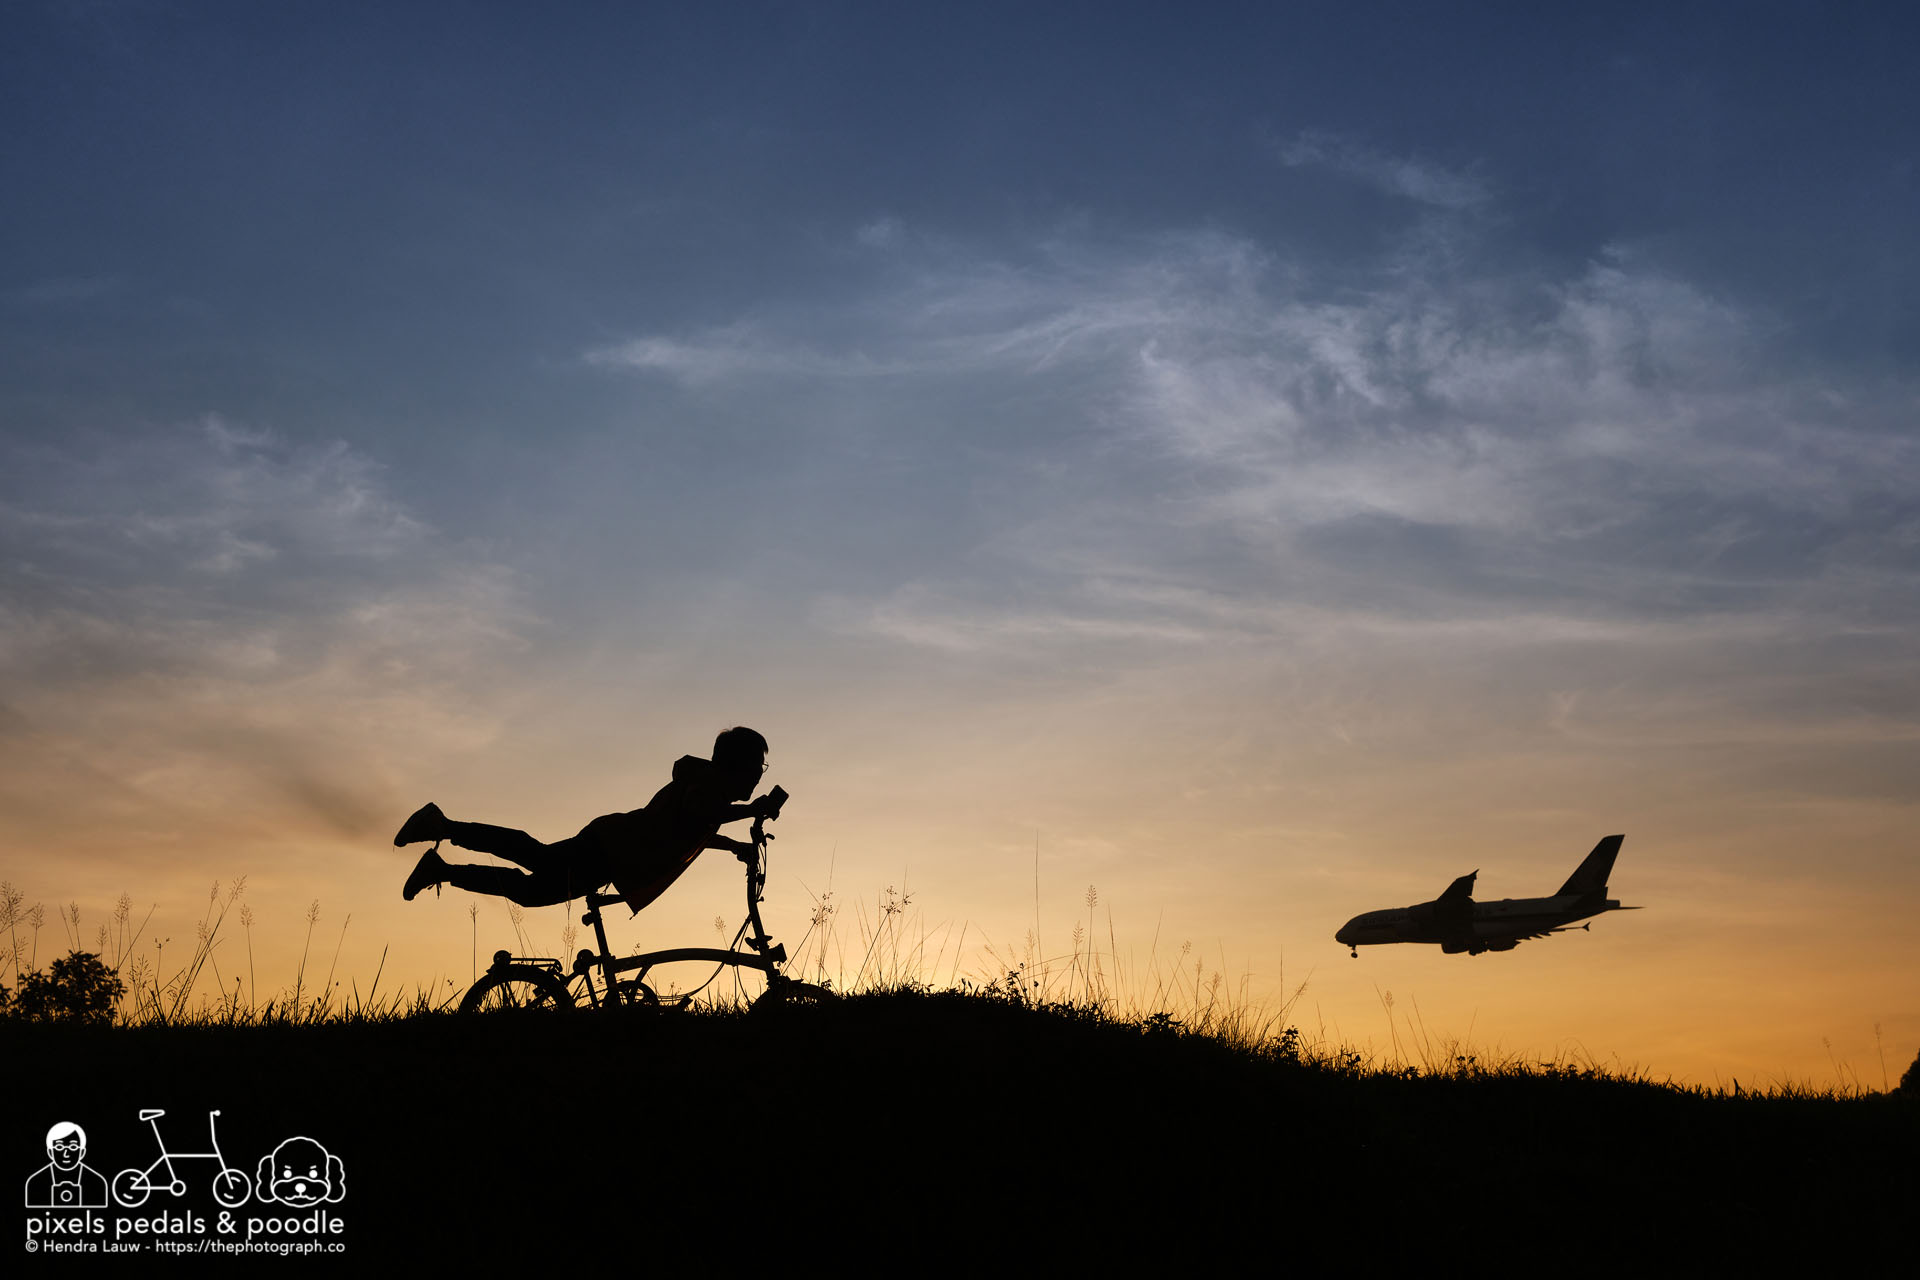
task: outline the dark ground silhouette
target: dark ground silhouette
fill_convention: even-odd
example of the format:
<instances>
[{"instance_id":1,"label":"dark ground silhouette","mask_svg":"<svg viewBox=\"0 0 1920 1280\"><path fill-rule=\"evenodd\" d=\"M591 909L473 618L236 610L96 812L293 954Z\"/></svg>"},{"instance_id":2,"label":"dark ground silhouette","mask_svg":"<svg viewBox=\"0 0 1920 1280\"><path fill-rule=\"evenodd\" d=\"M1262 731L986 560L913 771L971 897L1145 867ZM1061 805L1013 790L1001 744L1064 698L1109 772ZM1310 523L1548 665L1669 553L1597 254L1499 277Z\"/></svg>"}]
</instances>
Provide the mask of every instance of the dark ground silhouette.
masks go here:
<instances>
[{"instance_id":1,"label":"dark ground silhouette","mask_svg":"<svg viewBox=\"0 0 1920 1280\"><path fill-rule=\"evenodd\" d=\"M152 1159L134 1112L159 1105L187 1118L219 1107L224 1148L249 1160L298 1131L343 1162L351 1256L540 1261L571 1267L604 1247L633 1259L703 1249L714 1270L858 1262L902 1271L1028 1267L1039 1250L1107 1259L1162 1255L1213 1271L1234 1242L1278 1258L1378 1258L1380 1267L1469 1246L1474 1238L1565 1242L1568 1254L1679 1239L1720 1255L1807 1246L1837 1262L1897 1233L1917 1190L1911 1152L1920 1147L1920 1105L1904 1096L1855 1099L1705 1098L1631 1081L1574 1078L1392 1079L1257 1059L1207 1039L1034 1011L971 996L869 996L765 1016L653 1015L637 1012L422 1017L383 1024L247 1028L135 1028L10 1024L0 1035L12 1068L21 1176L38 1162L38 1134L56 1117L87 1124L96 1168Z\"/></svg>"}]
</instances>

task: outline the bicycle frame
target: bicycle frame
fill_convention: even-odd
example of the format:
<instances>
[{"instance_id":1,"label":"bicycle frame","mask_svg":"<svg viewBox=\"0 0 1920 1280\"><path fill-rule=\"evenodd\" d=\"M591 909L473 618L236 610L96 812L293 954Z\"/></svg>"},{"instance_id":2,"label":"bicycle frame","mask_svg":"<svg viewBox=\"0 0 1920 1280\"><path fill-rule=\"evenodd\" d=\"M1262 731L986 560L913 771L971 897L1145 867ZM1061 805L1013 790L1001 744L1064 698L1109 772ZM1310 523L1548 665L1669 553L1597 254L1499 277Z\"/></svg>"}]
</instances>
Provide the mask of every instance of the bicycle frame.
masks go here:
<instances>
[{"instance_id":1,"label":"bicycle frame","mask_svg":"<svg viewBox=\"0 0 1920 1280\"><path fill-rule=\"evenodd\" d=\"M573 976L584 978L589 1001L596 1006L620 1002L619 993L643 984L648 973L658 965L684 961L709 963L759 971L773 981L781 976L778 968L787 959L785 947L772 941L759 914L766 881L766 845L774 837L764 830L764 818L755 818L751 834L752 854L747 862L747 942L751 955L732 949L696 947L665 949L616 959L607 940L602 912L604 907L625 901L619 895L588 893L582 923L593 926L599 953L582 949L574 960ZM596 989L592 974L598 968L604 985ZM635 977L623 983L617 975L633 971Z\"/></svg>"},{"instance_id":2,"label":"bicycle frame","mask_svg":"<svg viewBox=\"0 0 1920 1280\"><path fill-rule=\"evenodd\" d=\"M122 1171L112 1180L112 1192L116 1200L125 1207L139 1207L153 1191L164 1191L177 1196L185 1194L186 1182L173 1163L177 1160L212 1158L219 1163L219 1171L212 1182L215 1199L230 1209L244 1202L252 1189L251 1181L245 1173L228 1164L218 1146L216 1119L222 1112L215 1110L208 1112L210 1141L213 1149L207 1152L169 1151L157 1121L167 1113L158 1108L140 1111L140 1118L151 1124L160 1153L158 1158L146 1169L130 1168ZM165 1181L154 1180L155 1172L165 1168Z\"/></svg>"},{"instance_id":3,"label":"bicycle frame","mask_svg":"<svg viewBox=\"0 0 1920 1280\"><path fill-rule=\"evenodd\" d=\"M754 818L749 852L736 854L746 866L748 916L741 930L748 951L739 950L740 936L732 948L693 947L664 949L625 957L615 957L607 937L602 909L626 900L617 894L588 893L582 923L592 926L599 950L581 949L568 971L557 958L515 957L505 950L495 953L491 967L466 994L462 1009L479 1009L492 991L524 987L523 1000L549 1007L578 1006L582 988L589 1007L604 1008L622 1004L659 1005L658 995L644 982L647 975L658 965L688 961L765 973L769 987L760 999L774 1004L782 1000L818 1001L830 995L825 990L787 978L780 968L788 958L784 947L770 939L759 912L767 877L766 847L773 837L765 829L765 822L777 814L787 795L777 786L770 794L774 812ZM578 979L582 987L569 990L568 982Z\"/></svg>"}]
</instances>

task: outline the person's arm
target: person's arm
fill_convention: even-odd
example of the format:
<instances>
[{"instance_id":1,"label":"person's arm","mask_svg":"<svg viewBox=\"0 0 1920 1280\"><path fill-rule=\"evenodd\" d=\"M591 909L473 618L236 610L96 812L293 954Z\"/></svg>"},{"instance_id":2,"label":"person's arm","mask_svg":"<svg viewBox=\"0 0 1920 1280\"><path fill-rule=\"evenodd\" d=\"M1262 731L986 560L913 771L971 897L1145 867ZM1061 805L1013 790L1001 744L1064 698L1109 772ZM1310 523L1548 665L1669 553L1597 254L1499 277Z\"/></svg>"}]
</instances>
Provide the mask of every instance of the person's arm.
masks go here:
<instances>
[{"instance_id":1,"label":"person's arm","mask_svg":"<svg viewBox=\"0 0 1920 1280\"><path fill-rule=\"evenodd\" d=\"M772 814L777 811L778 806L773 803L770 795L763 795L750 803L744 804L731 804L723 806L722 815L718 820L722 824L749 818L754 818Z\"/></svg>"},{"instance_id":2,"label":"person's arm","mask_svg":"<svg viewBox=\"0 0 1920 1280\"><path fill-rule=\"evenodd\" d=\"M729 851L743 861L751 857L755 848L751 842L738 841L716 834L702 847L705 849Z\"/></svg>"}]
</instances>

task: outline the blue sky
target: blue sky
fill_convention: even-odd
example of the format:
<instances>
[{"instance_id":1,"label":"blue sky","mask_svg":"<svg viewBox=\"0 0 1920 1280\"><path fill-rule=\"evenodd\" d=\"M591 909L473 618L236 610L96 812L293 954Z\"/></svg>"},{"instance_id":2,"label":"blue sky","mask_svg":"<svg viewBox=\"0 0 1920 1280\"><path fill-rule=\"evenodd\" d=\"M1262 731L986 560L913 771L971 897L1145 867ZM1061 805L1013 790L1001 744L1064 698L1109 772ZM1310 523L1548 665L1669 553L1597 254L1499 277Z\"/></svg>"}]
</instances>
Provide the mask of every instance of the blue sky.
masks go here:
<instances>
[{"instance_id":1,"label":"blue sky","mask_svg":"<svg viewBox=\"0 0 1920 1280\"><path fill-rule=\"evenodd\" d=\"M735 720L765 728L796 797L793 866L867 890L907 875L949 914L1018 949L1037 834L1070 911L1084 883L1234 949L1270 983L1356 910L1426 897L1477 864L1484 892L1533 893L1613 829L1669 909L1630 963L1726 965L1781 929L1807 939L1806 967L1911 897L1920 454L1914 435L1920 197L1910 8L1797 6L1057 5L403 6L15 5L0 22L0 539L0 750L9 762L10 879L51 900L245 873L262 903L326 894L399 937L423 928L393 897L385 832L421 798L553 836L649 795L669 760ZM1920 1025L1873 957L1836 975L1773 1040L1705 1036L1692 1013L1602 1020L1619 1047L1709 1071L1724 1063L1801 1064L1818 1035ZM1538 986L1594 972L1488 969L1457 1002L1523 1039L1573 1034L1539 1012ZM1383 979L1445 998L1460 972L1409 959L1316 989L1359 1010ZM424 973L467 934L450 906L408 961ZM670 909L704 923L721 877ZM1834 990L1868 993L1823 1031Z\"/></svg>"}]
</instances>

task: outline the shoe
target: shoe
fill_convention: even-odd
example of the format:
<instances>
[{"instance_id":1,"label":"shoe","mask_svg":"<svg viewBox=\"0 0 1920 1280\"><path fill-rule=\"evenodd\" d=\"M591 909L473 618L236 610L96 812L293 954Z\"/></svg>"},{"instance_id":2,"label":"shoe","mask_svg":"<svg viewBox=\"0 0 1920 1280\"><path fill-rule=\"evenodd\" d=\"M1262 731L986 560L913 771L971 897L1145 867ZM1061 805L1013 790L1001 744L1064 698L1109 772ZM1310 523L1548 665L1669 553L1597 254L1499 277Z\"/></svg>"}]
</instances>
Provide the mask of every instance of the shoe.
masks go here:
<instances>
[{"instance_id":1,"label":"shoe","mask_svg":"<svg viewBox=\"0 0 1920 1280\"><path fill-rule=\"evenodd\" d=\"M439 841L447 836L448 821L436 805L430 802L411 815L403 824L393 841L396 847L423 841Z\"/></svg>"},{"instance_id":2,"label":"shoe","mask_svg":"<svg viewBox=\"0 0 1920 1280\"><path fill-rule=\"evenodd\" d=\"M424 853L407 879L403 888L403 900L412 901L419 892L428 887L437 887L445 881L449 865L437 854L437 845Z\"/></svg>"}]
</instances>

